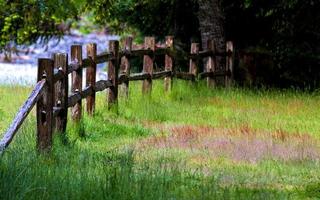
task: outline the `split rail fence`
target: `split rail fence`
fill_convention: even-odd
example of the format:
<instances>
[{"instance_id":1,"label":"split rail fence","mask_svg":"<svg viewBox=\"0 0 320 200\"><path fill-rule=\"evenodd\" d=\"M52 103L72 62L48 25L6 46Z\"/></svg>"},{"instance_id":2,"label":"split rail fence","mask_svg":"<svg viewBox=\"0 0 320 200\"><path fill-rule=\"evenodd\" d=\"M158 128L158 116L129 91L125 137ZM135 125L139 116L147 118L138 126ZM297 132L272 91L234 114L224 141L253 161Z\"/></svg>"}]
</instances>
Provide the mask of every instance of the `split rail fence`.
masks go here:
<instances>
[{"instance_id":1,"label":"split rail fence","mask_svg":"<svg viewBox=\"0 0 320 200\"><path fill-rule=\"evenodd\" d=\"M199 43L192 43L190 53L188 57L189 61L189 72L177 72L174 66L174 59L178 56L174 46L174 38L171 36L167 36L164 45L156 45L154 37L145 37L144 48L133 49L133 41L132 37L126 38L122 50L119 50L119 41L109 41L109 51L104 53L98 54L96 44L89 44L86 46L87 58L82 59L82 45L71 45L71 62L68 64L68 54L58 53L54 54L52 59L38 59L38 81L33 91L23 106L22 106L11 125L0 142L0 152L6 149L11 142L20 127L34 106L36 105L37 133L37 149L40 151L49 151L52 147L52 137L54 132L65 133L68 119L68 108L71 108L71 116L73 121L77 123L81 120L82 114L82 100L86 98L86 111L91 117L94 113L95 105L96 93L107 89L107 103L109 108L117 104L118 96L118 85L122 84L124 94L128 98L129 82L140 80L142 81L142 92L145 94L150 94L152 89L152 80L164 78L164 83L165 91L169 91L172 87L172 77L193 81L205 78L209 87L215 86L215 77L224 77L226 87L232 83L233 73L234 49L232 42L227 42L226 51L222 52L217 52L213 41L208 41L208 49L204 51L199 51ZM143 73L130 74L130 58L143 56ZM96 82L96 68L98 64L108 62L108 80L101 80ZM153 72L155 56L165 55L164 68L166 70L159 72ZM226 57L226 70L216 70L216 56ZM205 58L205 63L204 72L199 73L199 61ZM83 90L82 81L84 68L86 68L86 84ZM72 74L71 94L68 95L69 86L68 75Z\"/></svg>"}]
</instances>

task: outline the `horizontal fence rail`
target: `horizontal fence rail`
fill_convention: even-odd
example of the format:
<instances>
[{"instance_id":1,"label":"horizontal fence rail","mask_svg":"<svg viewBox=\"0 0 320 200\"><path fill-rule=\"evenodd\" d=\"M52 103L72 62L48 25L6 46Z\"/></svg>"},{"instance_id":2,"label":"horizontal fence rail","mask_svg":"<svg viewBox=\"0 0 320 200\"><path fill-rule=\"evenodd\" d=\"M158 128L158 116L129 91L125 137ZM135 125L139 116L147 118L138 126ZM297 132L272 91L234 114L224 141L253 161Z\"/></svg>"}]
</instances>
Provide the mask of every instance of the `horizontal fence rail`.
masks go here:
<instances>
[{"instance_id":1,"label":"horizontal fence rail","mask_svg":"<svg viewBox=\"0 0 320 200\"><path fill-rule=\"evenodd\" d=\"M71 45L70 63L68 63L68 54L58 53L54 54L52 59L39 59L38 66L38 82L28 99L22 107L11 125L0 142L0 152L4 150L10 143L25 119L35 105L37 105L36 113L37 121L37 149L42 152L51 150L53 132L57 132L61 134L65 134L68 118L68 107L71 111L71 117L75 124L79 124L82 118L83 113L82 106L82 100L86 99L86 111L90 117L93 115L95 110L95 96L97 92L107 90L107 95L106 102L109 109L113 108L117 109L118 92L122 93L126 99L128 97L129 85L130 81L142 81L142 90L143 94L151 94L152 86L152 81L156 79L164 79L164 87L166 92L170 91L173 86L172 79L174 78L181 79L193 82L197 80L206 79L208 87L214 87L216 84L216 77L222 77L225 81L225 86L231 86L233 77L234 47L232 42L226 42L226 51L222 52L217 51L213 41L209 40L206 50L200 51L199 43L191 43L191 49L189 53L179 52L174 48L174 38L171 36L167 36L164 44L156 44L154 37L146 37L143 45L133 45L133 38L129 37L125 39L121 50L118 41L109 41L109 51L98 54L96 44L88 44L86 47L87 58L82 58L82 45ZM96 81L96 70L97 64L108 63L108 80L104 80ZM181 55L188 55L184 58L189 60L189 71L179 71L175 65L175 61ZM130 73L131 67L130 59L139 58L143 59L143 71L139 73ZM164 56L164 71L154 71L154 66L155 58L159 56ZM226 62L225 69L217 69L217 57L224 57ZM83 74L83 69L86 69L86 84L84 88L82 84ZM199 72L199 64L202 59L204 67L204 72ZM69 74L71 74L71 95L68 94L69 88Z\"/></svg>"},{"instance_id":2,"label":"horizontal fence rail","mask_svg":"<svg viewBox=\"0 0 320 200\"><path fill-rule=\"evenodd\" d=\"M77 92L68 97L68 107L73 107L79 100L84 99L93 94L97 92L102 91L113 86L111 82L109 81L101 80L97 82L96 82L95 86L90 86L86 88L82 91L81 92Z\"/></svg>"}]
</instances>

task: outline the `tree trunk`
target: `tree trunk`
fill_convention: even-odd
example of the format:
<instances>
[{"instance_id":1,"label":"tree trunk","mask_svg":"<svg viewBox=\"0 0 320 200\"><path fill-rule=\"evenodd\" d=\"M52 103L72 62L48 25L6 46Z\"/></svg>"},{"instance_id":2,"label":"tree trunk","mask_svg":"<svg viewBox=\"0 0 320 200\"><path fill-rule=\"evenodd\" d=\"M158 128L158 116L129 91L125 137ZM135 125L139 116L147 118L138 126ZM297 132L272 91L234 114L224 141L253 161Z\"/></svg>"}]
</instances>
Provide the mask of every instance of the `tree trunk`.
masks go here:
<instances>
[{"instance_id":1,"label":"tree trunk","mask_svg":"<svg viewBox=\"0 0 320 200\"><path fill-rule=\"evenodd\" d=\"M198 15L200 30L201 34L202 46L203 49L207 49L207 41L210 39L214 41L215 43L216 49L219 51L225 51L226 47L225 35L224 30L224 23L225 19L221 4L221 0L198 0L199 7L199 11ZM225 69L225 58L221 58L217 59L217 68L218 70Z\"/></svg>"}]
</instances>

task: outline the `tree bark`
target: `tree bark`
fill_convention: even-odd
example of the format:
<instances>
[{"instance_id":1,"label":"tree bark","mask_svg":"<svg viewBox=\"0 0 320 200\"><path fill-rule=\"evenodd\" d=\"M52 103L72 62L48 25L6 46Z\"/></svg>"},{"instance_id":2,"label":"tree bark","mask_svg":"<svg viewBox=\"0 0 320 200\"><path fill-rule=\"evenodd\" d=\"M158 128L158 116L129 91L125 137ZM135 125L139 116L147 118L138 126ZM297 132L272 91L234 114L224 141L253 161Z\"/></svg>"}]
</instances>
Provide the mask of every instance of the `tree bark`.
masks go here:
<instances>
[{"instance_id":1,"label":"tree bark","mask_svg":"<svg viewBox=\"0 0 320 200\"><path fill-rule=\"evenodd\" d=\"M222 12L221 0L198 0L199 7L199 11L198 15L201 35L202 42L202 46L205 50L207 47L207 40L212 39L213 39L219 51L220 50L225 50L225 44L226 46L224 28L224 23L225 19L223 11Z\"/></svg>"},{"instance_id":2,"label":"tree bark","mask_svg":"<svg viewBox=\"0 0 320 200\"><path fill-rule=\"evenodd\" d=\"M224 27L224 23L225 19L221 4L221 0L198 0L199 9L198 13L199 25L201 35L202 47L203 49L207 49L207 41L209 40L213 40L216 46L217 51L225 51L226 45ZM217 59L217 70L220 70L225 69L226 64L225 63L225 58L223 59L222 57Z\"/></svg>"}]
</instances>

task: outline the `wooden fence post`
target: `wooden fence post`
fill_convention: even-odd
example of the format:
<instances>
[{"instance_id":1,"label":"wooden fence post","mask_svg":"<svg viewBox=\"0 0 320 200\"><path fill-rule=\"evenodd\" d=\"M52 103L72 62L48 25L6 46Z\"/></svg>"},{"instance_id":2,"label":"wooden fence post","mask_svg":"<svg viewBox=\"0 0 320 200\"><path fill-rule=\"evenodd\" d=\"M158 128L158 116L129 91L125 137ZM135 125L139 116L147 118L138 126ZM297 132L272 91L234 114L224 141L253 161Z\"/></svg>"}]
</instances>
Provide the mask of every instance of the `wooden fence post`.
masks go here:
<instances>
[{"instance_id":1,"label":"wooden fence post","mask_svg":"<svg viewBox=\"0 0 320 200\"><path fill-rule=\"evenodd\" d=\"M208 57L206 60L206 72L214 72L216 67L216 47L214 41L215 40L208 40L207 43L207 49L212 51L213 53L213 55ZM215 77L210 77L212 76L208 77L207 78L207 85L210 89L211 88L215 87L216 83L215 82Z\"/></svg>"},{"instance_id":2,"label":"wooden fence post","mask_svg":"<svg viewBox=\"0 0 320 200\"><path fill-rule=\"evenodd\" d=\"M86 47L87 52L87 56L91 61L89 66L87 67L86 72L86 87L95 87L96 79L96 64L97 48L96 44L92 43L93 44L88 44ZM91 95L86 98L86 105L87 112L89 116L93 116L95 109L95 99L96 95L95 90Z\"/></svg>"},{"instance_id":3,"label":"wooden fence post","mask_svg":"<svg viewBox=\"0 0 320 200\"><path fill-rule=\"evenodd\" d=\"M145 94L151 94L152 86L152 77L153 69L154 55L144 55L143 67L143 71L144 73L148 73L151 75L150 78L143 80L142 93ZM145 49L155 51L155 38L153 37L145 37L144 46Z\"/></svg>"},{"instance_id":4,"label":"wooden fence post","mask_svg":"<svg viewBox=\"0 0 320 200\"><path fill-rule=\"evenodd\" d=\"M52 59L38 59L38 71L37 80L40 81L44 78L46 79L46 84L42 95L38 101L36 106L37 120L37 149L43 152L51 150L52 144L53 120L53 113L54 97L53 93L54 87L54 82L53 78L54 72L54 63Z\"/></svg>"},{"instance_id":5,"label":"wooden fence post","mask_svg":"<svg viewBox=\"0 0 320 200\"><path fill-rule=\"evenodd\" d=\"M167 53L165 56L165 71L171 71L173 74L173 58ZM165 91L167 92L171 90L172 88L172 74L171 76L165 77L164 82ZM174 40L173 36L167 36L166 39L166 48L172 50L174 45L173 43L174 41L172 40Z\"/></svg>"},{"instance_id":6,"label":"wooden fence post","mask_svg":"<svg viewBox=\"0 0 320 200\"><path fill-rule=\"evenodd\" d=\"M233 79L233 75L234 69L233 70L234 56L234 46L232 41L227 41L226 44L226 50L227 54L226 63L226 68L227 74L225 80L226 87L230 87L232 84Z\"/></svg>"},{"instance_id":7,"label":"wooden fence post","mask_svg":"<svg viewBox=\"0 0 320 200\"><path fill-rule=\"evenodd\" d=\"M198 72L198 59L196 58L191 58L190 60L189 73L193 74L196 79ZM195 54L195 55L199 53L199 43L192 43L191 46L191 52L189 53L194 54Z\"/></svg>"},{"instance_id":8,"label":"wooden fence post","mask_svg":"<svg viewBox=\"0 0 320 200\"><path fill-rule=\"evenodd\" d=\"M71 48L71 62L73 63L77 63L79 66L79 68L75 71L72 72L72 85L71 92L74 93L81 93L82 89L82 46L80 45L72 45ZM73 121L78 122L81 120L82 114L82 102L80 99L72 108L72 117Z\"/></svg>"},{"instance_id":9,"label":"wooden fence post","mask_svg":"<svg viewBox=\"0 0 320 200\"><path fill-rule=\"evenodd\" d=\"M63 78L59 80L55 83L55 97L54 106L56 107L60 107L61 109L58 115L55 120L55 127L57 132L61 133L65 133L67 124L68 103L68 74L67 70L68 64L68 55L63 53L57 53L53 55L54 63L54 68L56 69L63 74Z\"/></svg>"},{"instance_id":10,"label":"wooden fence post","mask_svg":"<svg viewBox=\"0 0 320 200\"><path fill-rule=\"evenodd\" d=\"M109 42L109 51L112 55L112 58L109 60L108 65L108 78L112 83L113 86L112 87L108 89L108 107L110 110L113 105L117 105L118 91L118 79L119 63L118 65L119 59L119 42L114 40L110 41Z\"/></svg>"},{"instance_id":11,"label":"wooden fence post","mask_svg":"<svg viewBox=\"0 0 320 200\"><path fill-rule=\"evenodd\" d=\"M124 56L121 58L120 73L121 74L125 74L127 78L129 78L130 74L130 63L129 58L128 56ZM128 37L125 39L124 46L124 50L129 53L132 51L132 43L133 39L132 37ZM123 82L121 89L122 87L122 92L123 92L125 97L128 98L129 90L129 79L127 79Z\"/></svg>"}]
</instances>

